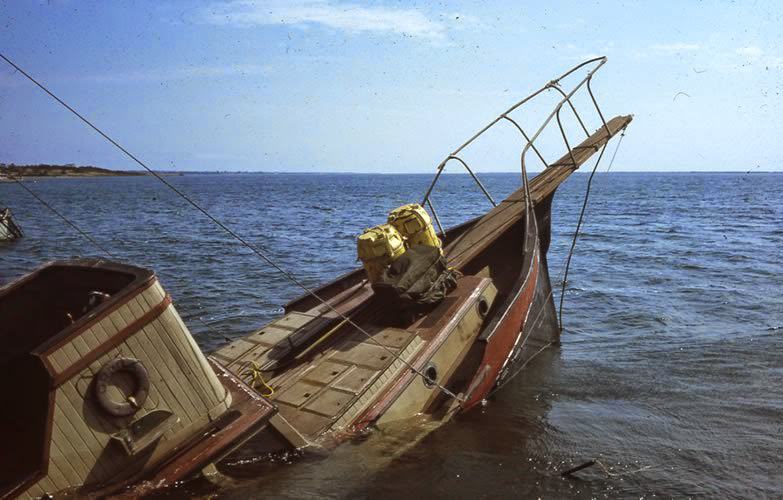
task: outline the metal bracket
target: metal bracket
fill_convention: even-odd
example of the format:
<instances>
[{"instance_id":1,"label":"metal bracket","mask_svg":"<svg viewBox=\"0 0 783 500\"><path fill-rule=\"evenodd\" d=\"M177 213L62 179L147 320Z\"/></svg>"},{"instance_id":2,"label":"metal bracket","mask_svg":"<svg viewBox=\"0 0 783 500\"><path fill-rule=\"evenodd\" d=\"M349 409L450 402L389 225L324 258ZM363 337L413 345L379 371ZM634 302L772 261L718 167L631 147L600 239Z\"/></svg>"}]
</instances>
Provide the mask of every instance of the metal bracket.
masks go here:
<instances>
[{"instance_id":1,"label":"metal bracket","mask_svg":"<svg viewBox=\"0 0 783 500\"><path fill-rule=\"evenodd\" d=\"M154 410L132 422L129 426L111 435L111 440L119 442L127 454L131 456L135 455L144 450L161 438L165 432L169 430L181 420L170 410Z\"/></svg>"}]
</instances>

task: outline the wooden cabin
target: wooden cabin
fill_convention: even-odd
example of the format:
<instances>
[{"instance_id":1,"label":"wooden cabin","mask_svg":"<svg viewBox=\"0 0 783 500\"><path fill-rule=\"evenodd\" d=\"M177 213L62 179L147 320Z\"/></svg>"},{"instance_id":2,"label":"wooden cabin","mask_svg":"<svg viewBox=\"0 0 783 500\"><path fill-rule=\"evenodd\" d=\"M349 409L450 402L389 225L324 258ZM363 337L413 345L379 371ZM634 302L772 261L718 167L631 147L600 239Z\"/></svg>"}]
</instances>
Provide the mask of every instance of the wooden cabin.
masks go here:
<instances>
[{"instance_id":1,"label":"wooden cabin","mask_svg":"<svg viewBox=\"0 0 783 500\"><path fill-rule=\"evenodd\" d=\"M0 417L0 471L0 496L39 497L57 492L108 492L147 477L172 481L193 472L232 450L246 435L266 422L273 412L272 405L205 358L154 274L144 269L94 259L51 263L0 290L0 374L0 391L3 401Z\"/></svg>"}]
</instances>

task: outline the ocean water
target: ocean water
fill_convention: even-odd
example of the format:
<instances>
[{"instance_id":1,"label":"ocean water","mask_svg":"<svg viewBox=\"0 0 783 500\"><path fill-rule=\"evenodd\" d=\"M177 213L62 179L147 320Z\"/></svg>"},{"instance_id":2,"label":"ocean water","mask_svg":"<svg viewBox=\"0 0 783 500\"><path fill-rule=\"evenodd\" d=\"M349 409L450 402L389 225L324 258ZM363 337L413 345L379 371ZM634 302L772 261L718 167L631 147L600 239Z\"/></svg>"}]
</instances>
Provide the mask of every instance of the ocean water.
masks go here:
<instances>
[{"instance_id":1,"label":"ocean water","mask_svg":"<svg viewBox=\"0 0 783 500\"><path fill-rule=\"evenodd\" d=\"M423 430L415 426L342 446L330 454L258 459L254 464L236 464L236 478L212 483L197 481L165 494L250 498L277 497L374 498L427 495L440 498L717 496L722 497L783 497L783 174L599 173L595 179L589 209L571 269L565 301L563 345L542 355L480 410L467 414L417 441ZM295 287L150 177L30 180L25 183L91 235L118 259L154 269L203 349L209 350L272 319L288 300L300 294ZM168 178L226 224L262 248L311 287L356 267L354 237L364 228L382 222L390 208L421 199L431 177L423 175L222 174L173 176ZM0 244L0 284L13 280L48 260L101 254L13 183L0 183L0 206L9 205L27 236L18 242ZM581 204L587 174L576 174L557 192L553 212L553 239L549 260L553 282L560 273ZM467 175L445 175L433 197L445 226L482 214L490 205ZM517 174L489 174L481 177L498 200L520 185ZM560 471L595 458L600 463L568 478L560 477Z\"/></svg>"}]
</instances>

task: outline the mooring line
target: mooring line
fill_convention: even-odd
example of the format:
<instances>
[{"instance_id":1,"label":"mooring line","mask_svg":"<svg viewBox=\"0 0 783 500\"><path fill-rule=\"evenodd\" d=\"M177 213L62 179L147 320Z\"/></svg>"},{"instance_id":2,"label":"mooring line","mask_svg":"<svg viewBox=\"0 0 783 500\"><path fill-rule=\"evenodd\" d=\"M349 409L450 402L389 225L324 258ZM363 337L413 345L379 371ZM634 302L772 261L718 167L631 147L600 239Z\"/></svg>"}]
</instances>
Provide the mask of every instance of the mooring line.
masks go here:
<instances>
[{"instance_id":1,"label":"mooring line","mask_svg":"<svg viewBox=\"0 0 783 500\"><path fill-rule=\"evenodd\" d=\"M566 261L565 270L561 286L561 294L559 300L558 320L560 331L563 331L562 313L568 274L571 262L575 248L588 203L592 182L601 160L608 145L608 140L603 146L594 167L589 176L581 210Z\"/></svg>"}]
</instances>

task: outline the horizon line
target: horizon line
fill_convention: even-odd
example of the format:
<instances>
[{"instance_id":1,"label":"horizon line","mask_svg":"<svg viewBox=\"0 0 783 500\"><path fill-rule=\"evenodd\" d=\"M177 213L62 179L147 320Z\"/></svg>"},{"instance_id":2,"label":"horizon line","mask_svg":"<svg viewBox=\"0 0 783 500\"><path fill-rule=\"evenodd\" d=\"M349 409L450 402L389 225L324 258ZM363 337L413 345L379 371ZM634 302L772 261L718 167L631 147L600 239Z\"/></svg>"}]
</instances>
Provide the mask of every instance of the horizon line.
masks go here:
<instances>
[{"instance_id":1,"label":"horizon line","mask_svg":"<svg viewBox=\"0 0 783 500\"><path fill-rule=\"evenodd\" d=\"M152 168L155 173L188 174L203 174L207 175L222 174L280 174L349 175L353 174L370 175L434 175L438 169L430 171L390 171L386 172L355 170L332 171L320 170L311 171L299 170L179 170L156 169ZM754 168L750 170L634 170L614 169L610 172L598 169L596 173L714 173L737 173L741 174L762 173L783 173L783 170L762 170ZM104 167L98 167L94 165L39 163L20 164L0 162L0 172L5 167L48 167L57 168L66 167L89 168L97 168L120 173L132 172L147 173L144 169L123 169ZM505 171L480 171L474 173L483 175L508 174L522 174L518 171L507 170ZM471 175L462 171L452 172L442 171L441 175ZM592 169L577 169L572 173L577 174L591 173ZM531 170L530 174L537 174L545 170Z\"/></svg>"}]
</instances>

